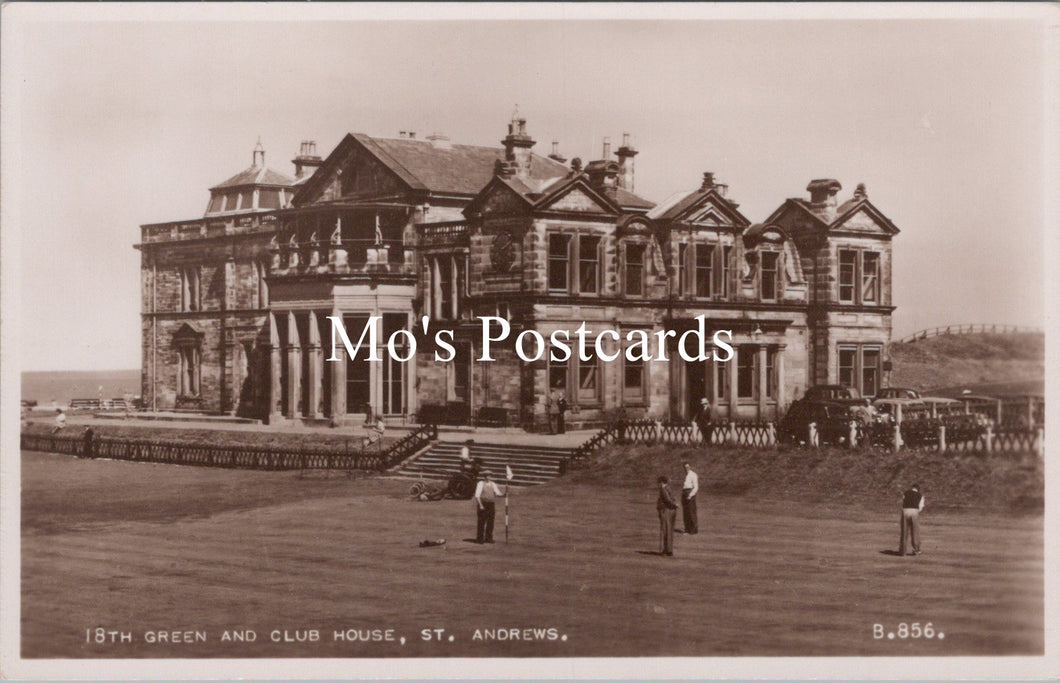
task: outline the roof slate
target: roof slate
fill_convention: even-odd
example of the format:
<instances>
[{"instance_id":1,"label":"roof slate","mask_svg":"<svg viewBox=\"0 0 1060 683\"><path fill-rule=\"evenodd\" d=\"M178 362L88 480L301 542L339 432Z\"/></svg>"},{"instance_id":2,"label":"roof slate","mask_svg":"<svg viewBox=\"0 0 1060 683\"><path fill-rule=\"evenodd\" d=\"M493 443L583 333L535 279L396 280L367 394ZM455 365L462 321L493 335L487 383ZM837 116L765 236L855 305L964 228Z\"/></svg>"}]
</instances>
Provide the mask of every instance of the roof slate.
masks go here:
<instances>
[{"instance_id":1,"label":"roof slate","mask_svg":"<svg viewBox=\"0 0 1060 683\"><path fill-rule=\"evenodd\" d=\"M504 159L504 149L500 148L454 144L447 148L435 147L429 140L370 138L372 142L433 193L475 195L490 181L494 174L495 161ZM568 170L565 166L545 157L534 154L532 158L530 179L539 182L566 175Z\"/></svg>"},{"instance_id":2,"label":"roof slate","mask_svg":"<svg viewBox=\"0 0 1060 683\"><path fill-rule=\"evenodd\" d=\"M252 185L292 186L296 181L291 177L266 167L253 166L210 188L212 190Z\"/></svg>"}]
</instances>

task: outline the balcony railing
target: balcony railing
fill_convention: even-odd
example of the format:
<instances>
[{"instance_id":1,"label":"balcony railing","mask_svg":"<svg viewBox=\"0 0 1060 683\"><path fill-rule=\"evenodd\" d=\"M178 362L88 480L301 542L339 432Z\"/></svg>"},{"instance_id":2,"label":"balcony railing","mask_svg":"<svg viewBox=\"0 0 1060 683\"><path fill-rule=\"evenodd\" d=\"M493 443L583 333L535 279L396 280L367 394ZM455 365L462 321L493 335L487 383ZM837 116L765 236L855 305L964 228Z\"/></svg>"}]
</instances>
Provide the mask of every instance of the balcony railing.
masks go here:
<instances>
[{"instance_id":1,"label":"balcony railing","mask_svg":"<svg viewBox=\"0 0 1060 683\"><path fill-rule=\"evenodd\" d=\"M214 218L145 225L141 226L143 243L151 243L213 238L221 236L273 230L277 229L277 220L274 214L249 214Z\"/></svg>"},{"instance_id":2,"label":"balcony railing","mask_svg":"<svg viewBox=\"0 0 1060 683\"><path fill-rule=\"evenodd\" d=\"M468 234L469 230L468 224L462 220L457 222L435 223L423 224L419 226L420 231L423 238L450 238L462 236Z\"/></svg>"},{"instance_id":3,"label":"balcony railing","mask_svg":"<svg viewBox=\"0 0 1060 683\"><path fill-rule=\"evenodd\" d=\"M369 239L352 239L337 241L326 240L276 244L271 250L271 260L270 275L279 277L296 275L319 274L355 274L360 273L384 275L412 275L413 268L405 263L405 248L400 240L385 240L379 243Z\"/></svg>"}]
</instances>

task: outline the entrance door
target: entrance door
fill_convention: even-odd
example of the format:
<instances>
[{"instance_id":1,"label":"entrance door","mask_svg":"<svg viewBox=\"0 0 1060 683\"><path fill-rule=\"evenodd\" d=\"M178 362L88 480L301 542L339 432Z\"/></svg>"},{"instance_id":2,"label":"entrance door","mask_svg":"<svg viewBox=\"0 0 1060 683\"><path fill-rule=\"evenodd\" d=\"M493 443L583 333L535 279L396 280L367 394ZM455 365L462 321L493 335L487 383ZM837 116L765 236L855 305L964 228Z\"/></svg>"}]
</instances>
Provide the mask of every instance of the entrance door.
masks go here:
<instances>
[{"instance_id":1,"label":"entrance door","mask_svg":"<svg viewBox=\"0 0 1060 683\"><path fill-rule=\"evenodd\" d=\"M686 384L687 390L684 408L686 420L694 417L699 408L701 399L705 397L710 398L707 378L713 364L709 361L700 361L690 362L686 361Z\"/></svg>"},{"instance_id":2,"label":"entrance door","mask_svg":"<svg viewBox=\"0 0 1060 683\"><path fill-rule=\"evenodd\" d=\"M370 375L370 363L369 359L370 351L365 343L357 351L356 356L347 358L346 379L346 412L350 414L370 414L371 410ZM354 316L344 316L344 323L347 330L363 330L368 323L368 316Z\"/></svg>"}]
</instances>

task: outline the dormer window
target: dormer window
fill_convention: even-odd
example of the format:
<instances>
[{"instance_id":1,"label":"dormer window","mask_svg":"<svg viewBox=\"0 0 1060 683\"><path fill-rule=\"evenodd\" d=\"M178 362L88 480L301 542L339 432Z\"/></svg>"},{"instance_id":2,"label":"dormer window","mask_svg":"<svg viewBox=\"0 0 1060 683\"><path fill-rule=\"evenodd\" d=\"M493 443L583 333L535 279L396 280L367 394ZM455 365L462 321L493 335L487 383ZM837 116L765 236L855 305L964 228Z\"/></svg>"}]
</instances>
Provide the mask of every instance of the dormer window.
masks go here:
<instances>
[{"instance_id":1,"label":"dormer window","mask_svg":"<svg viewBox=\"0 0 1060 683\"><path fill-rule=\"evenodd\" d=\"M760 255L760 297L762 301L777 301L780 297L780 273L778 268L780 252L768 251L762 251Z\"/></svg>"}]
</instances>

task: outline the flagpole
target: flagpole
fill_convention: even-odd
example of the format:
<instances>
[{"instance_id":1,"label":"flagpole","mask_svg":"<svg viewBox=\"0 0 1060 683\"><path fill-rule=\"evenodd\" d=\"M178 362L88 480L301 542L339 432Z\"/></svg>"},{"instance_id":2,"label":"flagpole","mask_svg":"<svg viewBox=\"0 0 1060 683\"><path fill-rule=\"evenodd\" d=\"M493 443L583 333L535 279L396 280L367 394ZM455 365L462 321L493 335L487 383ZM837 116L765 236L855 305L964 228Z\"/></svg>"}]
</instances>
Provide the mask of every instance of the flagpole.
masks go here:
<instances>
[{"instance_id":1,"label":"flagpole","mask_svg":"<svg viewBox=\"0 0 1060 683\"><path fill-rule=\"evenodd\" d=\"M511 481L513 477L513 474L510 465L506 465L506 474L505 499L505 543L508 544L509 534L509 490Z\"/></svg>"}]
</instances>

